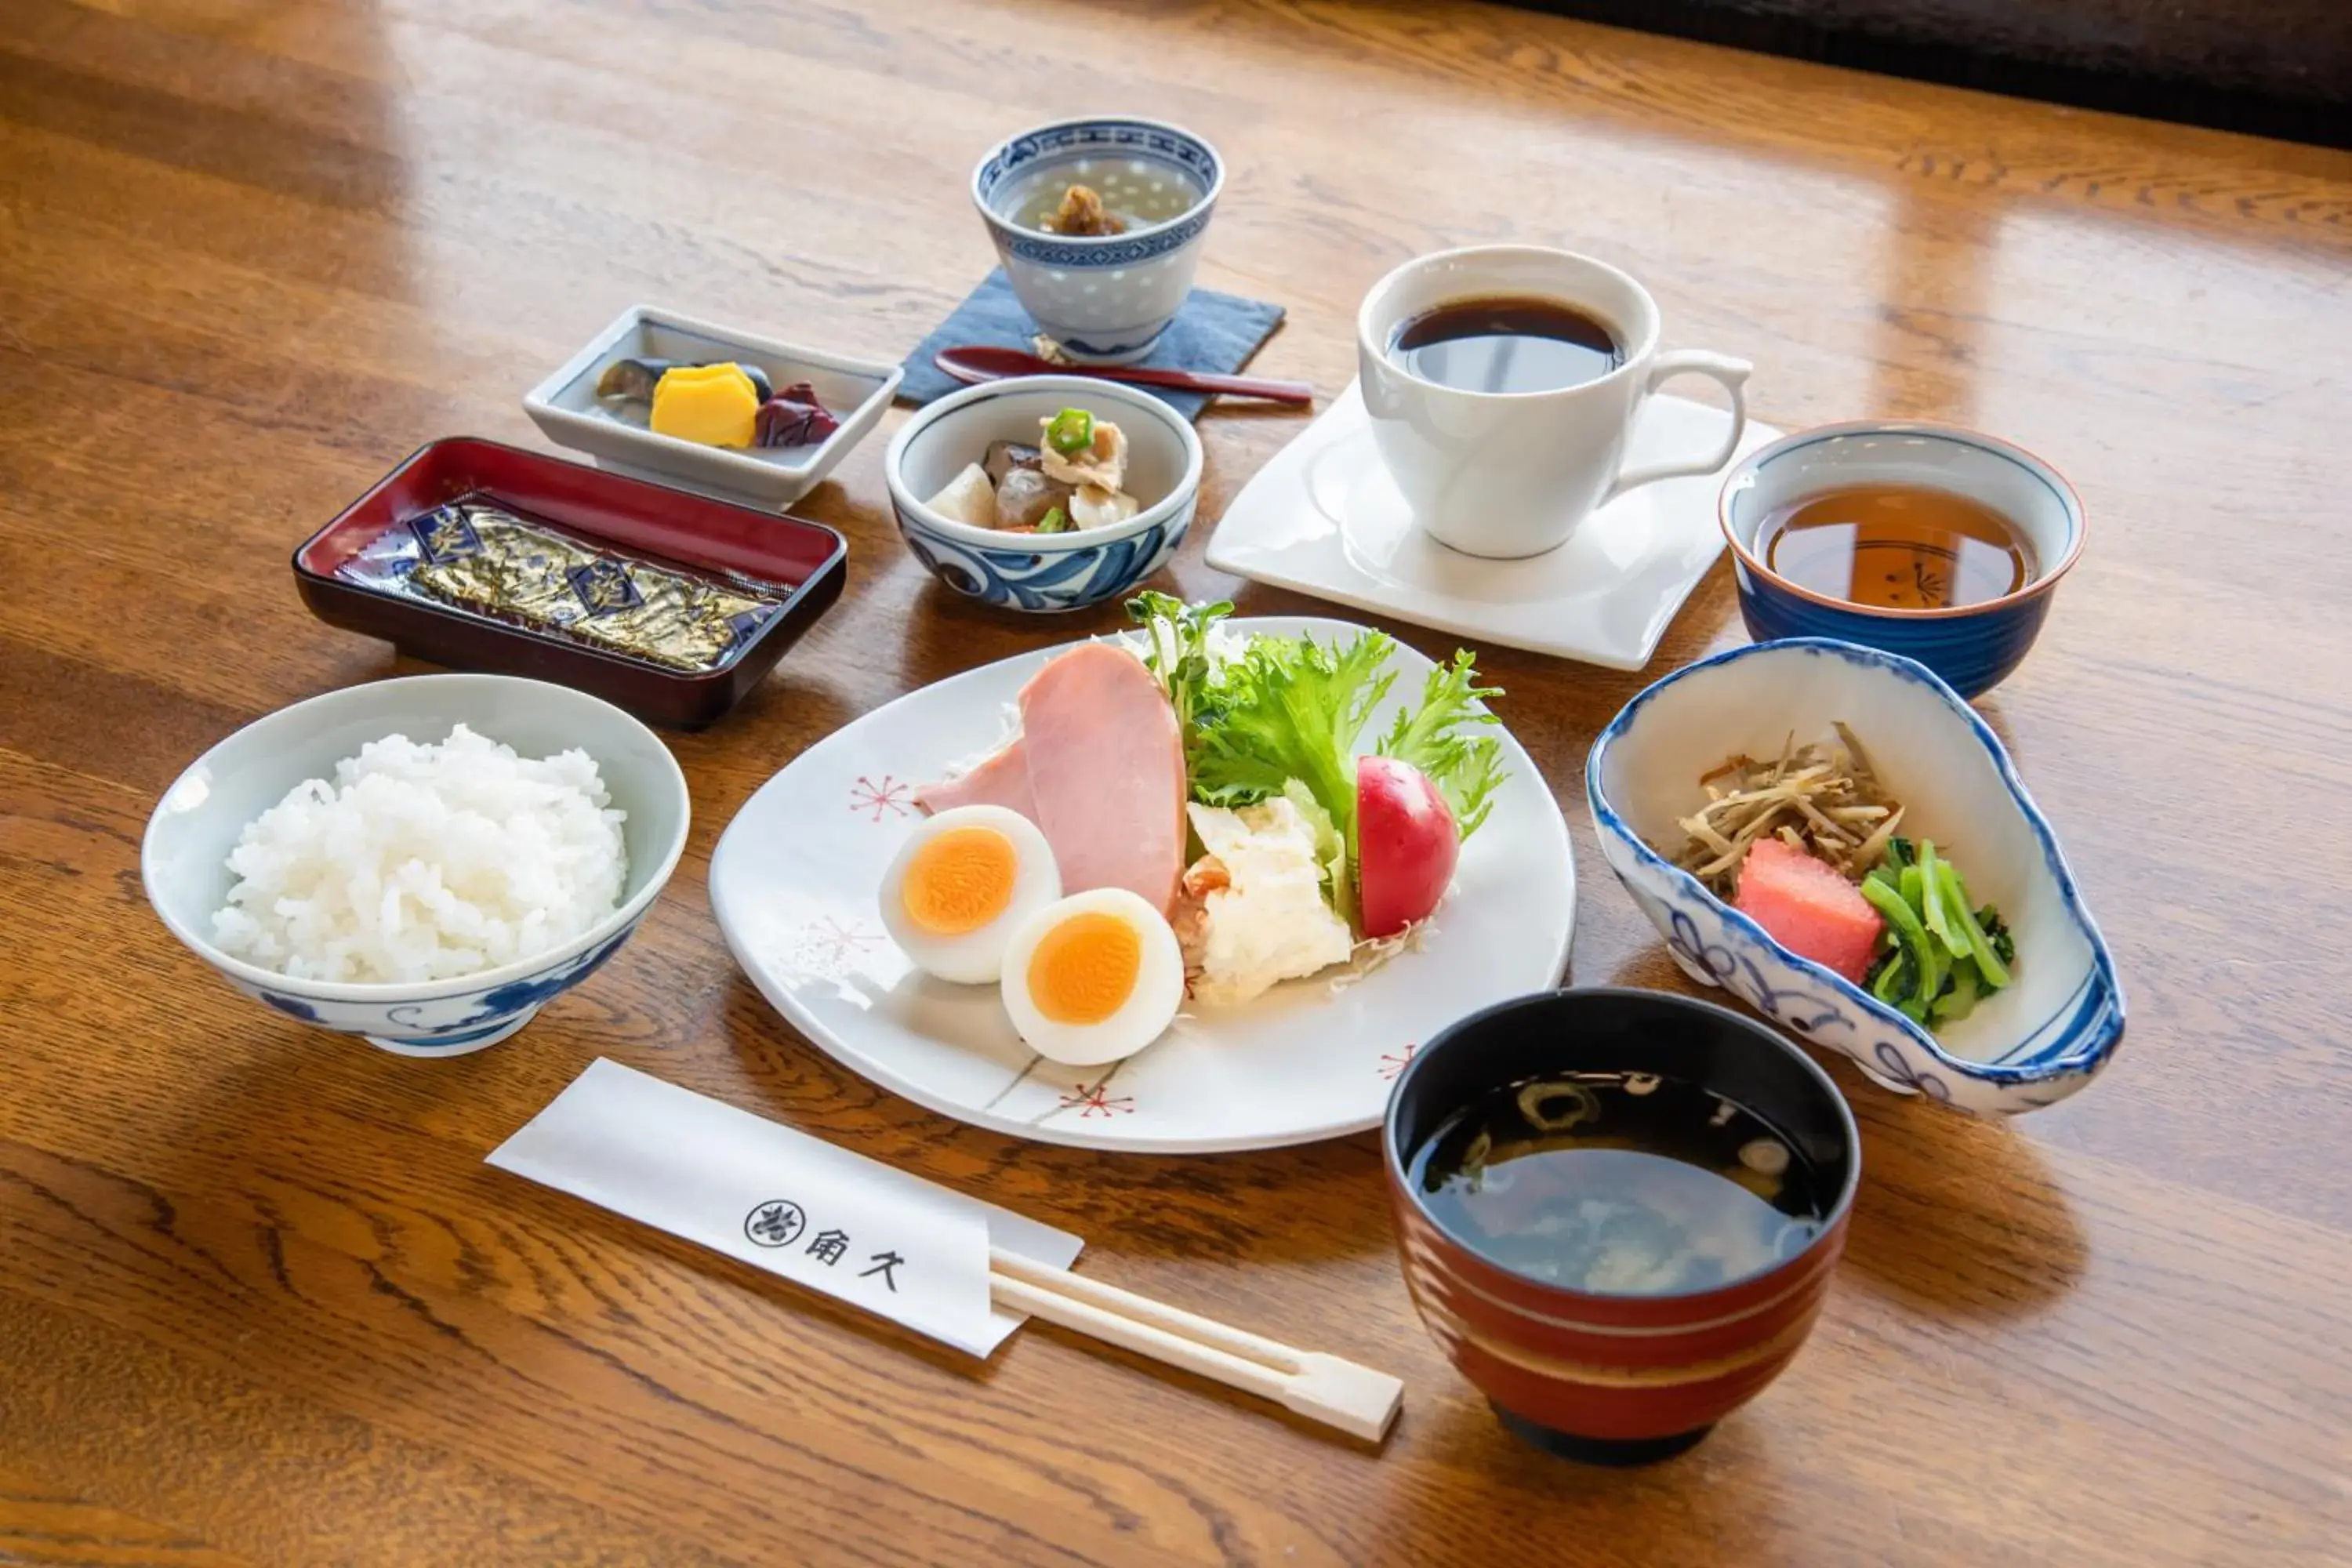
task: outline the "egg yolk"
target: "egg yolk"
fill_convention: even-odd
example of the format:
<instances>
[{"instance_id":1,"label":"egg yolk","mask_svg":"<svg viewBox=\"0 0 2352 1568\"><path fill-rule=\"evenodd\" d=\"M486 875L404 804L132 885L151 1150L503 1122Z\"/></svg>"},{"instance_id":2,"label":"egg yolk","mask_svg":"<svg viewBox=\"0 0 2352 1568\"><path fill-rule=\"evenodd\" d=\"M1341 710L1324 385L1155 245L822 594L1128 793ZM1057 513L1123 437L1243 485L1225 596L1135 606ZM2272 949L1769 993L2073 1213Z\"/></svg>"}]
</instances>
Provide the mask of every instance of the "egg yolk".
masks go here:
<instances>
[{"instance_id":1,"label":"egg yolk","mask_svg":"<svg viewBox=\"0 0 2352 1568\"><path fill-rule=\"evenodd\" d=\"M1003 914L1012 902L1018 869L1017 854L1009 837L992 827L967 826L942 831L919 847L909 860L900 894L908 918L919 928L936 936L959 936L976 931Z\"/></svg>"},{"instance_id":2,"label":"egg yolk","mask_svg":"<svg viewBox=\"0 0 2352 1568\"><path fill-rule=\"evenodd\" d=\"M1123 1005L1135 986L1141 963L1142 943L1132 925L1114 915L1092 910L1073 915L1043 935L1034 951L1027 971L1027 993L1041 1016L1053 1023L1067 1025L1097 1025L1110 1017Z\"/></svg>"}]
</instances>

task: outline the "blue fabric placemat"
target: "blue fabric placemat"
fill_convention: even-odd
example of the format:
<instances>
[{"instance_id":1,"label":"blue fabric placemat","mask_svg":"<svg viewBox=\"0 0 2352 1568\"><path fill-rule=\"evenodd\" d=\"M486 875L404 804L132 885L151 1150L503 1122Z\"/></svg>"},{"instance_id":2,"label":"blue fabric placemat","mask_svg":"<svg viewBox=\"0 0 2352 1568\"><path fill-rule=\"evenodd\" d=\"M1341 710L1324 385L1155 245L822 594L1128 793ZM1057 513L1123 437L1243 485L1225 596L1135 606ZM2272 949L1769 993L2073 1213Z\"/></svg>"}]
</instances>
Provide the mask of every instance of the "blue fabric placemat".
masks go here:
<instances>
[{"instance_id":1,"label":"blue fabric placemat","mask_svg":"<svg viewBox=\"0 0 2352 1568\"><path fill-rule=\"evenodd\" d=\"M1286 311L1280 305L1197 288L1142 365L1221 374L1237 374L1281 322ZM944 347L971 345L1003 346L1034 352L1033 337L1038 329L1017 300L1002 268L994 270L906 360L898 400L920 405L964 385L935 368L932 356ZM1196 419L1212 395L1144 387L1189 417Z\"/></svg>"}]
</instances>

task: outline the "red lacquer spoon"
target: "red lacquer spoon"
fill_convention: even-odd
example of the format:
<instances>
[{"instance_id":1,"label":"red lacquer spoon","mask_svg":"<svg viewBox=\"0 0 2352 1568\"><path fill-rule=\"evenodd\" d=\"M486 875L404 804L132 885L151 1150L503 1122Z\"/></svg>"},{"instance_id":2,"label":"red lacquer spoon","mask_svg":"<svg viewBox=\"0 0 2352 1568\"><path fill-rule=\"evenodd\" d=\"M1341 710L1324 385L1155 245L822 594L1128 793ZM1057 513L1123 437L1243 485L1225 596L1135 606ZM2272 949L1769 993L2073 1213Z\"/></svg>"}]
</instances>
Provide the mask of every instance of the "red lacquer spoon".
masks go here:
<instances>
[{"instance_id":1,"label":"red lacquer spoon","mask_svg":"<svg viewBox=\"0 0 2352 1568\"><path fill-rule=\"evenodd\" d=\"M1139 366L1054 363L1018 349L984 345L966 345L941 350L934 355L934 363L942 373L967 384L1019 376L1054 374L1081 376L1225 396L1258 399L1311 407L1314 391L1307 383Z\"/></svg>"}]
</instances>

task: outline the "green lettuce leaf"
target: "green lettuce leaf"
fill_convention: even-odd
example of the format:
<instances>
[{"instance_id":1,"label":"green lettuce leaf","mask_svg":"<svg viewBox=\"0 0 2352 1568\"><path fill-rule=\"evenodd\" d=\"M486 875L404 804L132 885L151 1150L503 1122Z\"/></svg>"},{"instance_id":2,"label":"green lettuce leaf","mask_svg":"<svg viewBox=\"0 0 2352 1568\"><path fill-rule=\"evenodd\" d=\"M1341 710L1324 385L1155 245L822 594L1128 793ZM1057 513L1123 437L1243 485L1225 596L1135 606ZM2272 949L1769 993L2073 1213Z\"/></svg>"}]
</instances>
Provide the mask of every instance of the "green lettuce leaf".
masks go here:
<instances>
[{"instance_id":1,"label":"green lettuce leaf","mask_svg":"<svg viewBox=\"0 0 2352 1568\"><path fill-rule=\"evenodd\" d=\"M1500 743L1494 736L1465 731L1498 722L1491 713L1477 710L1476 705L1486 698L1500 695L1500 689L1477 687L1474 657L1466 650L1457 650L1451 663L1433 668L1425 679L1420 707L1401 711L1376 750L1415 766L1440 790L1454 816L1460 838L1466 840L1485 820L1491 808L1491 796L1506 776L1500 765Z\"/></svg>"},{"instance_id":2,"label":"green lettuce leaf","mask_svg":"<svg viewBox=\"0 0 2352 1568\"><path fill-rule=\"evenodd\" d=\"M1291 802L1315 833L1315 858L1321 870L1326 900L1352 928L1356 922L1356 902L1345 842L1329 815L1302 780L1287 779L1281 795Z\"/></svg>"},{"instance_id":3,"label":"green lettuce leaf","mask_svg":"<svg viewBox=\"0 0 2352 1568\"><path fill-rule=\"evenodd\" d=\"M1346 848L1351 868L1355 858L1355 741L1394 680L1383 668L1394 644L1381 633L1365 633L1344 644L1321 644L1309 637L1258 637L1215 675L1215 722L1201 724L1191 763L1193 798L1211 805L1235 805L1263 801L1297 779L1327 813Z\"/></svg>"},{"instance_id":4,"label":"green lettuce leaf","mask_svg":"<svg viewBox=\"0 0 2352 1568\"><path fill-rule=\"evenodd\" d=\"M1357 862L1356 758L1371 714L1389 696L1396 677L1385 668L1396 644L1384 634L1366 631L1346 641L1321 643L1309 637L1258 636L1220 666L1207 650L1212 627L1231 611L1230 604L1189 605L1169 595L1145 592L1126 606L1150 639L1144 659L1168 692L1183 734L1191 798L1200 804L1232 807L1287 795L1315 825L1334 908L1353 923ZM1478 686L1473 656L1458 650L1452 662L1429 672L1417 702L1405 707L1372 748L1418 767L1444 796L1465 839L1483 823L1504 776L1498 739L1481 731L1497 721L1477 705L1500 691Z\"/></svg>"}]
</instances>

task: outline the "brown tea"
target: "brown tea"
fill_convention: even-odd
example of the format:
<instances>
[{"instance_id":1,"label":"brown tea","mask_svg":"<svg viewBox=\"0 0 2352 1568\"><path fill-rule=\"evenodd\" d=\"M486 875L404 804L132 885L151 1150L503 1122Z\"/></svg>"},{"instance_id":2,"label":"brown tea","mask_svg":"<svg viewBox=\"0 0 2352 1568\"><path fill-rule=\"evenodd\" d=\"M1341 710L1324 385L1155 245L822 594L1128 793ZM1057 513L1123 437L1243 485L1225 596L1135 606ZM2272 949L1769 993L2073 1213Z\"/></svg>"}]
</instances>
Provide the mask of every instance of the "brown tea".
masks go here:
<instances>
[{"instance_id":1,"label":"brown tea","mask_svg":"<svg viewBox=\"0 0 2352 1568\"><path fill-rule=\"evenodd\" d=\"M1623 349L1608 325L1562 301L1545 297L1478 298L1444 304L1405 321L1395 332L1390 345L1391 356L1405 370L1436 384L1472 392L1526 393L1554 391L1601 379L1623 363Z\"/></svg>"},{"instance_id":2,"label":"brown tea","mask_svg":"<svg viewBox=\"0 0 2352 1568\"><path fill-rule=\"evenodd\" d=\"M1907 610L1944 609L1982 603L2017 591L2032 580L2037 571L2031 542L2009 518L1967 497L1924 487L1877 483L1833 490L1775 510L1759 528L1756 552L1775 574L1803 589L1866 607Z\"/></svg>"}]
</instances>

